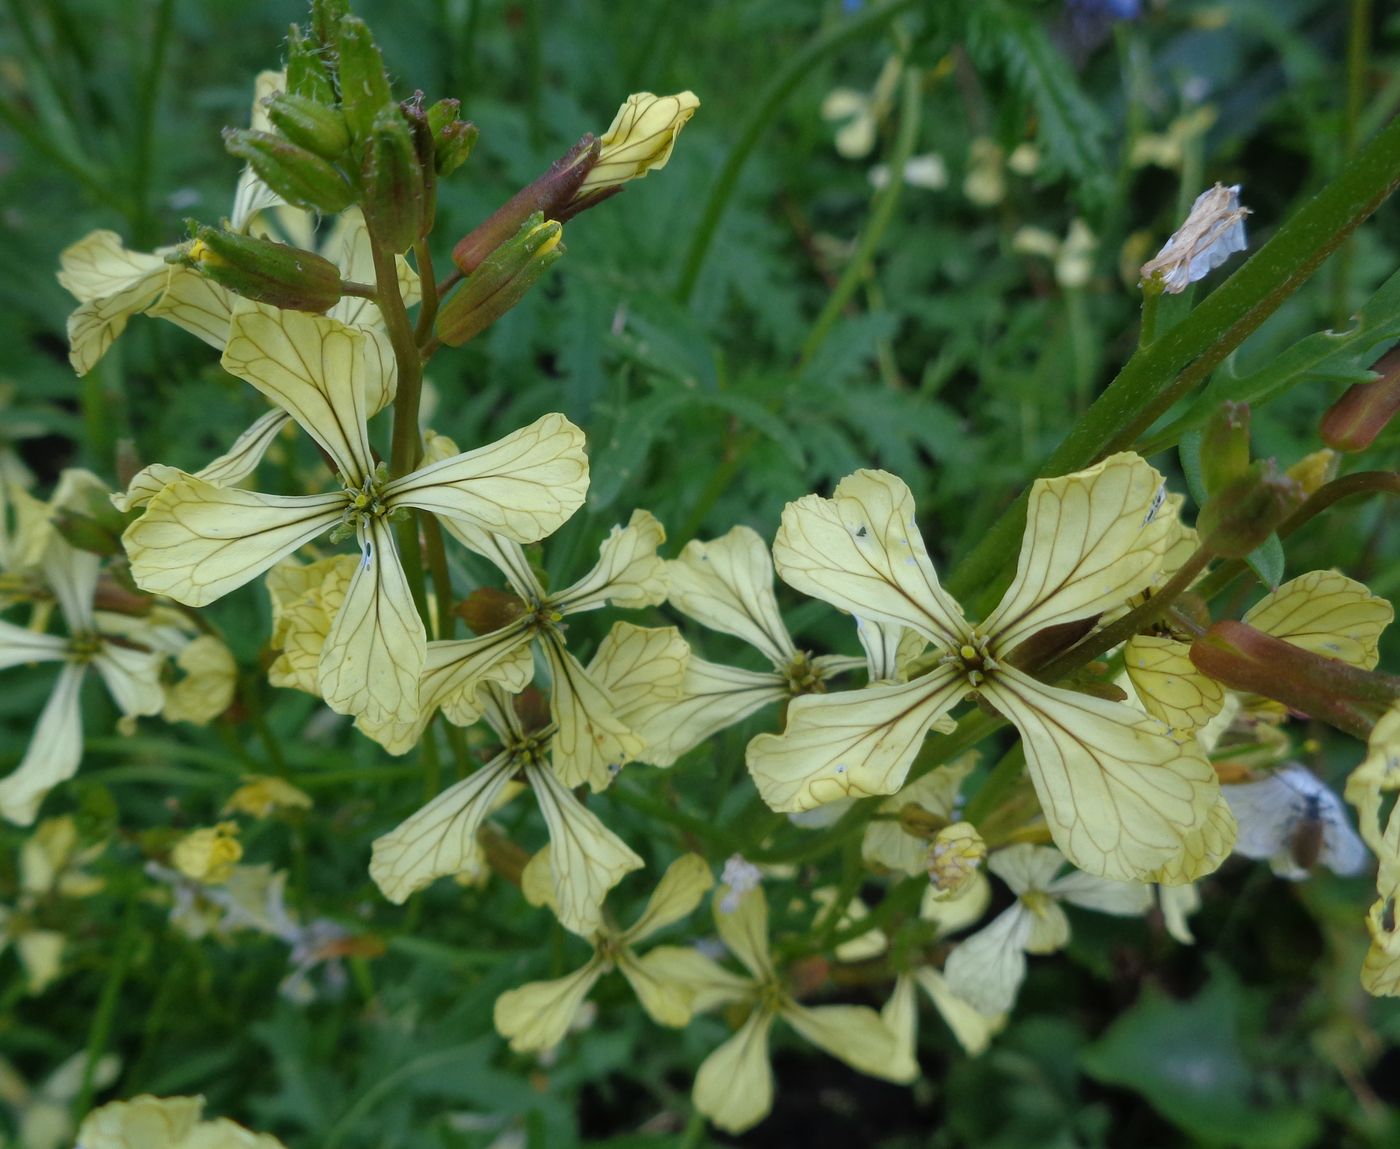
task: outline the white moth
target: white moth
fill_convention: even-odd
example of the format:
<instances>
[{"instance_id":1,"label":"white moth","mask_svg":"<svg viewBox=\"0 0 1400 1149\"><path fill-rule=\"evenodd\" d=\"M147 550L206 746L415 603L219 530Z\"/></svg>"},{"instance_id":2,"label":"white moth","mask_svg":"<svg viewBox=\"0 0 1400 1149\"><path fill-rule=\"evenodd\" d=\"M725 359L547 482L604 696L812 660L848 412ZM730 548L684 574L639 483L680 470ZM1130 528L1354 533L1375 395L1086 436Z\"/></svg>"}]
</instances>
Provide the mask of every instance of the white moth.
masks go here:
<instances>
[{"instance_id":1,"label":"white moth","mask_svg":"<svg viewBox=\"0 0 1400 1149\"><path fill-rule=\"evenodd\" d=\"M1235 852L1249 858L1268 859L1276 875L1293 881L1306 879L1317 865L1325 865L1339 875L1348 876L1364 871L1368 861L1367 849L1349 822L1340 798L1300 763L1288 763L1258 782L1223 786L1222 791L1239 825Z\"/></svg>"}]
</instances>

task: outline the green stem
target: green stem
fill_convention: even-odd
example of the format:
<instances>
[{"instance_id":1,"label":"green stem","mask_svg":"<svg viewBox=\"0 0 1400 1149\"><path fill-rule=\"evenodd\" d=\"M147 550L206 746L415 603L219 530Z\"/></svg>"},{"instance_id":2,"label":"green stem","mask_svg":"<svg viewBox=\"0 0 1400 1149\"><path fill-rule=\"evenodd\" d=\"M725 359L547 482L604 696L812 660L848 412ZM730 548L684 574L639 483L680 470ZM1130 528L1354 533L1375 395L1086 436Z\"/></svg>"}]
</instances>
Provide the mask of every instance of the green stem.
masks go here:
<instances>
[{"instance_id":1,"label":"green stem","mask_svg":"<svg viewBox=\"0 0 1400 1149\"><path fill-rule=\"evenodd\" d=\"M912 7L915 0L893 0L889 3L872 7L848 22L838 24L817 34L800 50L789 57L752 101L748 114L739 129L710 192L683 262L675 293L678 303L689 302L720 220L732 196L742 168L764 132L776 117L787 98L821 60L849 41L882 27L897 14Z\"/></svg>"},{"instance_id":2,"label":"green stem","mask_svg":"<svg viewBox=\"0 0 1400 1149\"><path fill-rule=\"evenodd\" d=\"M697 1109L692 1109L685 1128L678 1139L676 1149L699 1149L706 1130L707 1124L705 1116Z\"/></svg>"},{"instance_id":3,"label":"green stem","mask_svg":"<svg viewBox=\"0 0 1400 1149\"><path fill-rule=\"evenodd\" d=\"M110 961L89 1032L82 1081L72 1109L75 1125L91 1110L95 1086L96 1069L109 1043L119 997L138 940L139 898L129 892L119 933Z\"/></svg>"},{"instance_id":4,"label":"green stem","mask_svg":"<svg viewBox=\"0 0 1400 1149\"><path fill-rule=\"evenodd\" d=\"M1346 70L1347 84L1341 145L1343 159L1349 159L1354 153L1358 136L1357 129L1365 99L1369 59L1372 0L1350 0L1350 14ZM1344 329L1351 315L1349 303L1356 237L1352 236L1340 247L1334 269L1332 308L1333 324L1338 330Z\"/></svg>"},{"instance_id":5,"label":"green stem","mask_svg":"<svg viewBox=\"0 0 1400 1149\"><path fill-rule=\"evenodd\" d=\"M428 569L432 579L437 613L437 631L435 638L450 639L454 637L456 619L452 609L454 605L449 567L447 561L442 530L435 516L425 513L422 517L422 528L424 549L426 553Z\"/></svg>"},{"instance_id":6,"label":"green stem","mask_svg":"<svg viewBox=\"0 0 1400 1149\"><path fill-rule=\"evenodd\" d=\"M1317 267L1400 185L1400 121L1392 122L1346 166L1339 176L1289 219L1261 249L1180 323L1135 354L1040 468L1039 476L1060 475L1082 469L1110 452L1128 448L1153 422L1197 384L1302 285ZM1018 551L1029 492L1027 488L946 581L949 591L960 600L986 588L996 588Z\"/></svg>"},{"instance_id":7,"label":"green stem","mask_svg":"<svg viewBox=\"0 0 1400 1149\"><path fill-rule=\"evenodd\" d=\"M888 161L890 176L888 184L878 192L873 203L869 221L825 306L812 327L801 349L799 363L804 365L810 362L868 273L876 251L894 217L904 182L904 170L917 142L921 117L921 74L917 68L908 68L904 71L898 134Z\"/></svg>"},{"instance_id":8,"label":"green stem","mask_svg":"<svg viewBox=\"0 0 1400 1149\"><path fill-rule=\"evenodd\" d=\"M1144 287L1143 291L1142 314L1138 345L1139 349L1145 348L1154 342L1156 337L1158 313L1162 293L1159 286L1154 283Z\"/></svg>"},{"instance_id":9,"label":"green stem","mask_svg":"<svg viewBox=\"0 0 1400 1149\"><path fill-rule=\"evenodd\" d=\"M426 342L431 335L439 304L439 297L436 284L430 247L426 240L419 240L414 249L420 283L421 301L415 333L416 341L420 346Z\"/></svg>"},{"instance_id":10,"label":"green stem","mask_svg":"<svg viewBox=\"0 0 1400 1149\"><path fill-rule=\"evenodd\" d=\"M155 26L150 38L150 58L141 80L137 101L135 136L132 151L132 234L137 247L144 249L155 242L154 225L149 201L156 133L156 115L160 86L173 24L174 0L160 0L155 19Z\"/></svg>"}]
</instances>

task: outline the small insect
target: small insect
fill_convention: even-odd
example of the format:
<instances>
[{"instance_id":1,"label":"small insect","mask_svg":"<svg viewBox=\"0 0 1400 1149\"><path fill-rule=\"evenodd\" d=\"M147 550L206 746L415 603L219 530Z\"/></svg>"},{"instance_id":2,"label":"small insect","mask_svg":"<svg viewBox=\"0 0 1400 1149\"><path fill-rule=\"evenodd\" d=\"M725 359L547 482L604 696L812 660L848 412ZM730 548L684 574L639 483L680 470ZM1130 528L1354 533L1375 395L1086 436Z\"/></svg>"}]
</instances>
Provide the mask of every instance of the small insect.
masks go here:
<instances>
[{"instance_id":1,"label":"small insect","mask_svg":"<svg viewBox=\"0 0 1400 1149\"><path fill-rule=\"evenodd\" d=\"M1222 787L1223 792L1239 826L1235 852L1249 858L1268 859L1276 875L1294 881L1306 879L1320 863L1343 877L1359 873L1367 866L1368 851L1348 821L1344 807L1337 795L1300 763L1288 763L1260 781Z\"/></svg>"}]
</instances>

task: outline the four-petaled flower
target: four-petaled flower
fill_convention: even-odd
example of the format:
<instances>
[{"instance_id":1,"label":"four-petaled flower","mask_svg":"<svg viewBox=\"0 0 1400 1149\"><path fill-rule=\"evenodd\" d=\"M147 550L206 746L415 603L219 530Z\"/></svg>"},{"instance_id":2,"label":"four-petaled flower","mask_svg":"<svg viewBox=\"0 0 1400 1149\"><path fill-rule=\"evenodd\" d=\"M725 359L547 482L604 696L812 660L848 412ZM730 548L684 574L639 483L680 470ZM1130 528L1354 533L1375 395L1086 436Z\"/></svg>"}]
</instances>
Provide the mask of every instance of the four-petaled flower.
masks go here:
<instances>
[{"instance_id":1,"label":"four-petaled flower","mask_svg":"<svg viewBox=\"0 0 1400 1149\"><path fill-rule=\"evenodd\" d=\"M1016 577L993 613L975 626L940 585L916 525L912 493L900 479L886 472L861 470L843 480L830 500L811 495L787 506L773 550L779 574L794 587L868 620L907 627L929 638L938 658L927 672L905 683L879 684L841 695L811 695L793 700L783 735L761 734L748 745L747 762L765 800L776 810L802 810L843 797L896 792L931 726L963 698L977 694L1019 730L1028 768L1054 841L1078 868L1106 877L1183 883L1215 868L1230 850L1235 828L1211 765L1195 745L1177 745L1160 722L1129 706L1040 682L1015 664L1016 647L1048 627L1094 619L1148 585L1161 562L1169 525L1161 476L1136 455L1118 454L1086 471L1034 483Z\"/></svg>"}]
</instances>

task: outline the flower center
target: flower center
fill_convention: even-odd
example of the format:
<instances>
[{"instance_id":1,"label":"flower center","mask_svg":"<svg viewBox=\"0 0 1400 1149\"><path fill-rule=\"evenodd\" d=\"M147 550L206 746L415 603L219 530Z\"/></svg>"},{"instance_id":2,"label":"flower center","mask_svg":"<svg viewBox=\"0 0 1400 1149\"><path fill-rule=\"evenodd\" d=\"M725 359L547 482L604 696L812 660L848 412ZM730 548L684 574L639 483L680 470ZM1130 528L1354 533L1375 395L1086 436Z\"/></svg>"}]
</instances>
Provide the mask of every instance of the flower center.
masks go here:
<instances>
[{"instance_id":1,"label":"flower center","mask_svg":"<svg viewBox=\"0 0 1400 1149\"><path fill-rule=\"evenodd\" d=\"M103 641L100 635L93 632L76 632L70 637L69 644L70 655L73 661L81 663L89 662L100 653L103 647Z\"/></svg>"},{"instance_id":2,"label":"flower center","mask_svg":"<svg viewBox=\"0 0 1400 1149\"><path fill-rule=\"evenodd\" d=\"M989 673L999 669L999 663L990 655L988 639L974 629L959 647L944 654L940 660L942 664L955 666L960 670L970 686L975 688L981 685Z\"/></svg>"},{"instance_id":3,"label":"flower center","mask_svg":"<svg viewBox=\"0 0 1400 1149\"><path fill-rule=\"evenodd\" d=\"M338 542L363 529L368 529L374 520L387 517L396 512L384 503L383 490L388 481L387 466L381 462L372 474L366 475L359 485L344 484L343 489L346 499L346 506L339 523L330 533L331 542Z\"/></svg>"},{"instance_id":4,"label":"flower center","mask_svg":"<svg viewBox=\"0 0 1400 1149\"><path fill-rule=\"evenodd\" d=\"M799 651L793 657L783 672L786 676L788 690L793 696L812 693L825 693L826 689L821 671L814 663L809 653L805 651Z\"/></svg>"},{"instance_id":5,"label":"flower center","mask_svg":"<svg viewBox=\"0 0 1400 1149\"><path fill-rule=\"evenodd\" d=\"M1042 891L1033 889L1020 894L1020 901L1038 918L1045 918L1048 910L1054 899Z\"/></svg>"}]
</instances>

